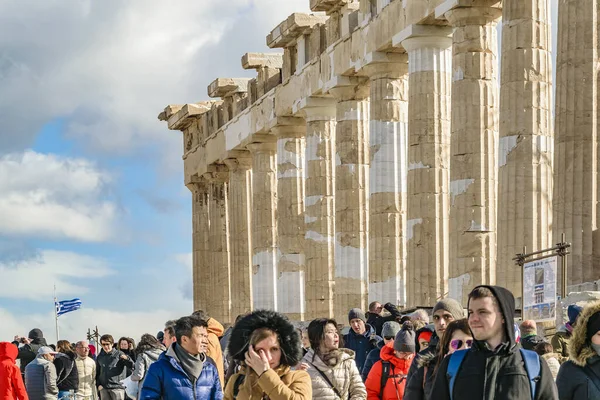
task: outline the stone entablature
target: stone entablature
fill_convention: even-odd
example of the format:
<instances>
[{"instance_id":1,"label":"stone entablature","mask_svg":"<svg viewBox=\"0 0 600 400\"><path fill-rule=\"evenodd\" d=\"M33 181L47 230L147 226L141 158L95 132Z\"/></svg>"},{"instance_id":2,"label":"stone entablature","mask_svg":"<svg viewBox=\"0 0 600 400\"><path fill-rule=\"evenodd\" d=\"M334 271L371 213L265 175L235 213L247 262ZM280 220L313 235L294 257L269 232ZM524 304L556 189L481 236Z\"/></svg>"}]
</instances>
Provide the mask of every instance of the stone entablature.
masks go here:
<instances>
[{"instance_id":1,"label":"stone entablature","mask_svg":"<svg viewBox=\"0 0 600 400\"><path fill-rule=\"evenodd\" d=\"M307 0L314 14L292 14L267 35L267 47L283 49L283 53L248 53L242 57L241 67L258 71L255 79L217 78L207 89L214 101L169 106L159 116L171 129L183 131L184 182L194 194L194 256L195 308L207 308L217 319L230 320L237 313L257 307L272 307L296 319L332 316L344 321L346 310L376 300L407 306L426 306L447 295L464 301L470 288L481 283L501 283L520 294L519 273L511 261L516 243L533 252L552 238L552 216L582 202L593 215L597 165L590 169L588 193L581 200L577 191L552 205L554 137L549 111L552 105L549 0ZM595 221L585 226L585 245L576 247L579 259L595 260L600 250L590 251ZM573 285L600 278L589 265L575 266L569 284ZM559 160L564 166L560 182L569 183L574 172L569 167L571 158L561 153ZM562 99L574 89L567 75L559 77ZM222 284L218 303L207 297L203 290ZM569 129L568 105L560 103L560 122ZM498 49L496 26L502 16L504 23L502 49ZM569 58L559 48L559 66L570 69ZM561 229L576 232L580 226L567 227L568 217L561 217ZM591 19L585 21L585 33L599 29ZM596 102L589 95L583 108L597 110ZM590 68L586 76L596 89L598 83ZM558 35L577 36L561 25ZM565 144L579 140L561 133ZM570 2L561 5L561 13L576 4ZM502 71L497 70L498 57L503 57Z\"/></svg>"}]
</instances>

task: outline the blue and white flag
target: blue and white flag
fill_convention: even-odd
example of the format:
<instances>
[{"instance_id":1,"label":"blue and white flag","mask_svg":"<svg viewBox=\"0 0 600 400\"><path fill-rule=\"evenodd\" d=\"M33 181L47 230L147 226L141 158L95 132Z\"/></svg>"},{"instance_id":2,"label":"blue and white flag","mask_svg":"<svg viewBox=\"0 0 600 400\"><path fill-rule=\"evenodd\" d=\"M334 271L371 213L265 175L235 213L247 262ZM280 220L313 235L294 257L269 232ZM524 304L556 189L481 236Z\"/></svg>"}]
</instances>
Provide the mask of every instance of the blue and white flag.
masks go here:
<instances>
[{"instance_id":1,"label":"blue and white flag","mask_svg":"<svg viewBox=\"0 0 600 400\"><path fill-rule=\"evenodd\" d=\"M57 312L57 316L61 316L62 315L70 312L75 311L81 308L82 302L79 298L76 298L76 299L60 301L55 303Z\"/></svg>"}]
</instances>

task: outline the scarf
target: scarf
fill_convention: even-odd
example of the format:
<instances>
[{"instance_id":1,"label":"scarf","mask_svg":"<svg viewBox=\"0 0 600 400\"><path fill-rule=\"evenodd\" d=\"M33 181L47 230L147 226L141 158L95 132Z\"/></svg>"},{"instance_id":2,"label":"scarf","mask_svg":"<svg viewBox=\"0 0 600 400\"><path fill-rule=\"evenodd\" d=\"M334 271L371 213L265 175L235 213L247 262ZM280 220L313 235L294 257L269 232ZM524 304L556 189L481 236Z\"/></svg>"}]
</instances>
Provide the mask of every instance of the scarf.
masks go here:
<instances>
[{"instance_id":1,"label":"scarf","mask_svg":"<svg viewBox=\"0 0 600 400\"><path fill-rule=\"evenodd\" d=\"M196 356L191 355L184 349L180 346L173 342L172 347L176 354L183 369L194 384L197 379L198 379L202 371L205 359L205 355L202 353L200 353Z\"/></svg>"},{"instance_id":2,"label":"scarf","mask_svg":"<svg viewBox=\"0 0 600 400\"><path fill-rule=\"evenodd\" d=\"M599 356L600 356L600 344L594 344L592 343L591 345L592 347Z\"/></svg>"},{"instance_id":3,"label":"scarf","mask_svg":"<svg viewBox=\"0 0 600 400\"><path fill-rule=\"evenodd\" d=\"M333 367L337 366L341 360L343 352L338 349L334 349L336 350L332 350L325 353L318 353L317 356L322 360L324 364L328 366Z\"/></svg>"}]
</instances>

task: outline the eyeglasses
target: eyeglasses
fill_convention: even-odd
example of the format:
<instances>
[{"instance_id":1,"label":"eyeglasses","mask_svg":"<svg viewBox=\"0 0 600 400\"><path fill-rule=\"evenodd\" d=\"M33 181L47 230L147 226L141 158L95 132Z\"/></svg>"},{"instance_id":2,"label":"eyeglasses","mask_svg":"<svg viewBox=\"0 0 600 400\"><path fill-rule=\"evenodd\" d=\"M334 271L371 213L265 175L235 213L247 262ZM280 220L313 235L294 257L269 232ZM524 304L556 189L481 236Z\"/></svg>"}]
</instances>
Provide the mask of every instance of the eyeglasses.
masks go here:
<instances>
[{"instance_id":1,"label":"eyeglasses","mask_svg":"<svg viewBox=\"0 0 600 400\"><path fill-rule=\"evenodd\" d=\"M471 339L464 341L460 339L453 339L455 340L451 340L450 345L452 349L457 350L462 349L464 344L466 349L467 348L471 348L472 346L473 340Z\"/></svg>"},{"instance_id":2,"label":"eyeglasses","mask_svg":"<svg viewBox=\"0 0 600 400\"><path fill-rule=\"evenodd\" d=\"M393 336L387 336L383 338L386 340L393 340L396 338Z\"/></svg>"}]
</instances>

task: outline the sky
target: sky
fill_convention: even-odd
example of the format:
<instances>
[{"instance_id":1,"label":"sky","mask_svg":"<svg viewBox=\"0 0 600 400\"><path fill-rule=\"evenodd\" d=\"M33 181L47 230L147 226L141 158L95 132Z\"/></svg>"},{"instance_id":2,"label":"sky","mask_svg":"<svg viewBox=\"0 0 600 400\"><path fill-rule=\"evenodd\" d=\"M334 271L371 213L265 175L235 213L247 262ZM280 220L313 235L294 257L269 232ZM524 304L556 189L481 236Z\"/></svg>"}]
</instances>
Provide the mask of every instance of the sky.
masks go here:
<instances>
[{"instance_id":1,"label":"sky","mask_svg":"<svg viewBox=\"0 0 600 400\"><path fill-rule=\"evenodd\" d=\"M59 300L82 298L83 309L59 317L60 338L73 341L84 339L88 329L98 326L100 332L137 339L145 332L156 334L168 320L192 313L191 256L191 194L183 184L182 137L156 118L167 104L190 103L208 99L206 86L217 77L251 77L257 73L241 69L241 56L247 52L267 52L266 34L294 11L309 12L309 0L228 0L226 7L218 0L164 2L156 0L76 0L0 0L0 209L0 341L26 335L34 327L41 328L50 342L55 342L53 304L54 284Z\"/></svg>"},{"instance_id":2,"label":"sky","mask_svg":"<svg viewBox=\"0 0 600 400\"><path fill-rule=\"evenodd\" d=\"M270 52L265 43L268 32L293 12L309 12L309 0L228 0L225 7L220 0L180 0L176 3L156 0L74 0L0 0L0 209L0 341L26 335L33 328L41 328L51 343L55 341L53 303L54 284L59 300L82 298L83 309L59 317L61 339L73 341L84 339L88 328L98 327L100 332L139 339L142 333L157 333L167 320L188 314L192 311L191 260L191 195L183 184L182 133L170 130L156 117L167 104L190 103L208 99L206 88L216 77L253 77L255 72L242 70L240 59L247 52Z\"/></svg>"}]
</instances>

